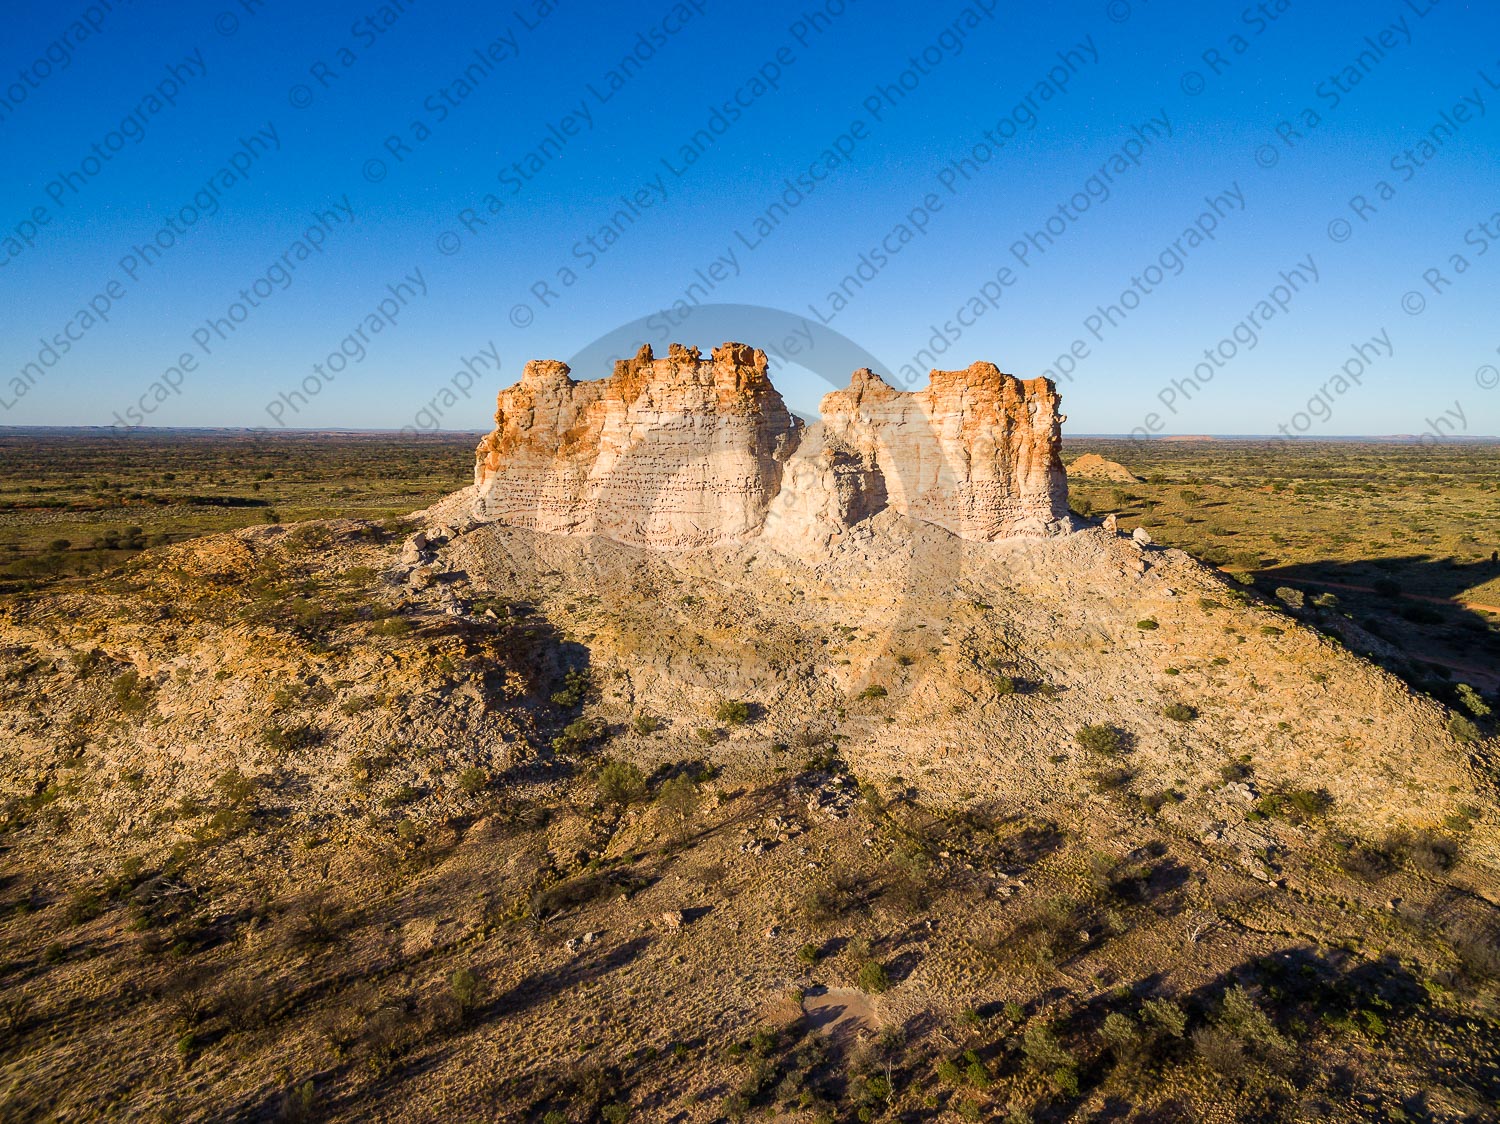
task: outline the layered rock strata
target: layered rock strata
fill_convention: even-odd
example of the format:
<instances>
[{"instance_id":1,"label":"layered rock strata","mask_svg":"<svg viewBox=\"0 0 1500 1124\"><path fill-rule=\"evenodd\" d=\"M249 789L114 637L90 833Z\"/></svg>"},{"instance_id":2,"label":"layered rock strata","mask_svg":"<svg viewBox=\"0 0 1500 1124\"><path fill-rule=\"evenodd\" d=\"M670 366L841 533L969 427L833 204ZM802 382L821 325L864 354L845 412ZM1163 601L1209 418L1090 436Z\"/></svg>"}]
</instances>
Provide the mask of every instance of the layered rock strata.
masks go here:
<instances>
[{"instance_id":1,"label":"layered rock strata","mask_svg":"<svg viewBox=\"0 0 1500 1124\"><path fill-rule=\"evenodd\" d=\"M1049 379L1019 380L986 362L976 362L963 371L931 371L928 387L916 392L896 391L867 368L855 372L848 389L827 394L820 403L825 444L874 466L887 505L907 516L941 526L961 538L985 542L1016 535L1042 535L1071 527L1065 475L1059 457L1061 430L1060 396Z\"/></svg>"},{"instance_id":2,"label":"layered rock strata","mask_svg":"<svg viewBox=\"0 0 1500 1124\"><path fill-rule=\"evenodd\" d=\"M552 533L599 534L624 542L669 549L701 548L746 540L759 530L770 502L779 490L784 464L800 443L801 426L769 381L765 352L728 342L704 359L698 350L673 343L666 358L655 358L648 344L634 359L619 361L608 379L576 383L567 365L554 359L528 362L521 381L499 395L495 430L477 448L474 516Z\"/></svg>"},{"instance_id":3,"label":"layered rock strata","mask_svg":"<svg viewBox=\"0 0 1500 1124\"><path fill-rule=\"evenodd\" d=\"M821 423L804 431L767 378L764 352L728 342L704 360L697 350L673 344L666 359L656 359L648 346L602 381L574 382L566 365L553 360L528 362L521 382L500 393L495 429L477 449L473 515L552 533L600 534L620 541L674 550L748 542L765 531L771 547L817 548L886 508L973 541L1062 533L1072 528L1060 449L1060 397L1048 379L1020 380L983 361L960 371L934 371L923 391L898 392L866 368L854 373L849 388L824 396Z\"/></svg>"}]
</instances>

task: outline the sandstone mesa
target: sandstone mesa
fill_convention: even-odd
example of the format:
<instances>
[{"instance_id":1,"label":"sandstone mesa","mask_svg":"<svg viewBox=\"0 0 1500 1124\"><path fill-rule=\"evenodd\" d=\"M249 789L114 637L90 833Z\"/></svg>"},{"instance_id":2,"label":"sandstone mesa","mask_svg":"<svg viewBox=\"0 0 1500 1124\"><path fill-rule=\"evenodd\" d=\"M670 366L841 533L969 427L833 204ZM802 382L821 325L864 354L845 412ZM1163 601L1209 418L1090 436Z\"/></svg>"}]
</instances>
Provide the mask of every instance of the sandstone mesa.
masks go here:
<instances>
[{"instance_id":1,"label":"sandstone mesa","mask_svg":"<svg viewBox=\"0 0 1500 1124\"><path fill-rule=\"evenodd\" d=\"M983 361L959 371L932 371L928 387L914 392L896 391L867 368L854 372L849 387L823 396L820 422L806 427L790 412L768 378L766 353L743 344L725 343L705 359L698 349L672 343L666 358L656 358L648 344L604 379L575 382L567 365L555 360L529 361L518 384L499 392L495 429L477 448L472 513L475 518L552 533L598 536L668 550L742 544L765 533L772 546L822 546L886 508L972 541L1059 534L1073 529L1060 455L1061 397L1047 379L1020 380Z\"/></svg>"}]
</instances>

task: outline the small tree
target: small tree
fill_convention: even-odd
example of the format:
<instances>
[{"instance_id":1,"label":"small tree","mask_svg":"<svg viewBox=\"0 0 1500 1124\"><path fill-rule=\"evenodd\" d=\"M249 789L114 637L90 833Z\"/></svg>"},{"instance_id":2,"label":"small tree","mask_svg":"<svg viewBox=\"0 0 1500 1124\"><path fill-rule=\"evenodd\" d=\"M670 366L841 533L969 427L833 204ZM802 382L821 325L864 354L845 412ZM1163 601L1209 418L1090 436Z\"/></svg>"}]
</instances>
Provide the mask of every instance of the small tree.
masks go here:
<instances>
[{"instance_id":1,"label":"small tree","mask_svg":"<svg viewBox=\"0 0 1500 1124\"><path fill-rule=\"evenodd\" d=\"M461 1017L465 1017L477 1007L482 998L483 988L482 980L472 968L463 967L455 970L449 978L449 990Z\"/></svg>"},{"instance_id":2,"label":"small tree","mask_svg":"<svg viewBox=\"0 0 1500 1124\"><path fill-rule=\"evenodd\" d=\"M1113 1052L1118 1060L1124 1060L1133 1054L1139 1045L1141 1037L1135 1021L1123 1014L1115 1012L1106 1017L1100 1031L1101 1038Z\"/></svg>"},{"instance_id":3,"label":"small tree","mask_svg":"<svg viewBox=\"0 0 1500 1124\"><path fill-rule=\"evenodd\" d=\"M657 805L672 819L679 834L685 835L698 808L699 796L696 785L689 776L681 774L664 782L657 792Z\"/></svg>"},{"instance_id":4,"label":"small tree","mask_svg":"<svg viewBox=\"0 0 1500 1124\"><path fill-rule=\"evenodd\" d=\"M1181 1039L1185 1033L1188 1018L1179 1005L1168 999L1154 999L1143 1002L1140 1013L1143 1021L1153 1028L1155 1032L1166 1037Z\"/></svg>"},{"instance_id":5,"label":"small tree","mask_svg":"<svg viewBox=\"0 0 1500 1124\"><path fill-rule=\"evenodd\" d=\"M1075 1093L1078 1087L1077 1062L1071 1052L1066 1049L1048 1026L1040 1022L1033 1022L1023 1034L1022 1048L1030 1067L1037 1073L1047 1075L1055 1088L1066 1093Z\"/></svg>"},{"instance_id":6,"label":"small tree","mask_svg":"<svg viewBox=\"0 0 1500 1124\"><path fill-rule=\"evenodd\" d=\"M1259 1055L1268 1052L1285 1052L1291 1045L1278 1031L1264 1012L1243 987L1235 985L1225 991L1217 1025L1233 1034L1248 1046L1253 1047Z\"/></svg>"}]
</instances>

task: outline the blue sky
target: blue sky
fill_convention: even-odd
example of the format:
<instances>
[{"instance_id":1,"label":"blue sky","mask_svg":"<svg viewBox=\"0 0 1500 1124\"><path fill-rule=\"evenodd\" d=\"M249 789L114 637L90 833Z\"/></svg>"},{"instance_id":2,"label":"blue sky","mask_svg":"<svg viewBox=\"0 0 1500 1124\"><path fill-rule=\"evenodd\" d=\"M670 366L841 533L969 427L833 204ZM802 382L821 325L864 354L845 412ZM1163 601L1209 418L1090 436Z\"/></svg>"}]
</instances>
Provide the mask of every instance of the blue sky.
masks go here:
<instances>
[{"instance_id":1,"label":"blue sky","mask_svg":"<svg viewBox=\"0 0 1500 1124\"><path fill-rule=\"evenodd\" d=\"M1500 8L1473 0L1228 5L1142 0L1027 6L842 0L760 4L493 5L216 0L207 5L100 0L61 6L22 2L0 50L0 425L83 424L486 429L497 391L532 357L572 357L630 321L701 347L806 324L846 337L906 388L925 384L925 370L986 359L1019 376L1057 376L1073 433L1495 434L1500 431L1500 317ZM806 413L850 372L782 353L775 379L791 404ZM667 327L699 303L770 308L763 316L711 309Z\"/></svg>"}]
</instances>

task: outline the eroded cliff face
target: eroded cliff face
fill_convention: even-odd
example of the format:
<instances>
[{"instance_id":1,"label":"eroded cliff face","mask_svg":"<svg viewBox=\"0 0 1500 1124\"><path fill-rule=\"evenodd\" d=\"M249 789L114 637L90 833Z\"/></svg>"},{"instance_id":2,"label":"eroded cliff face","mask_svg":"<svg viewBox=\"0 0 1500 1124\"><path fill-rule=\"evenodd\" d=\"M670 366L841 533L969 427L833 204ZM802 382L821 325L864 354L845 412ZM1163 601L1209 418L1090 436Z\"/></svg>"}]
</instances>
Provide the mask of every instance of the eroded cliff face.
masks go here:
<instances>
[{"instance_id":1,"label":"eroded cliff face","mask_svg":"<svg viewBox=\"0 0 1500 1124\"><path fill-rule=\"evenodd\" d=\"M899 392L868 370L855 371L849 388L823 397L822 422L805 432L767 379L764 352L728 342L705 360L694 350L673 343L666 359L655 359L648 346L604 380L574 383L565 364L555 361L528 362L521 382L500 394L496 429L478 448L474 516L548 532L603 535L620 541L677 550L742 543L765 533L768 546L800 552L819 548L887 508L974 541L1061 533L1073 528L1060 458L1060 397L1048 379L1019 380L982 361L960 371L933 371L927 389Z\"/></svg>"},{"instance_id":2,"label":"eroded cliff face","mask_svg":"<svg viewBox=\"0 0 1500 1124\"><path fill-rule=\"evenodd\" d=\"M784 464L800 443L801 427L767 377L765 352L728 342L704 359L697 349L672 344L667 357L657 360L648 344L634 359L619 361L608 379L575 383L566 364L553 360L528 362L520 383L500 393L494 431L478 447L475 474L475 517L554 533L599 534L619 541L668 549L689 549L741 542L758 533L770 502L779 490Z\"/></svg>"},{"instance_id":3,"label":"eroded cliff face","mask_svg":"<svg viewBox=\"0 0 1500 1124\"><path fill-rule=\"evenodd\" d=\"M962 371L931 371L929 386L915 393L895 390L866 368L854 373L849 389L826 394L821 405L825 444L873 465L889 506L912 518L939 525L961 538L983 542L1016 535L1043 535L1070 528L1065 475L1059 456L1061 429L1060 396L1049 379L1020 380L983 361Z\"/></svg>"}]
</instances>

